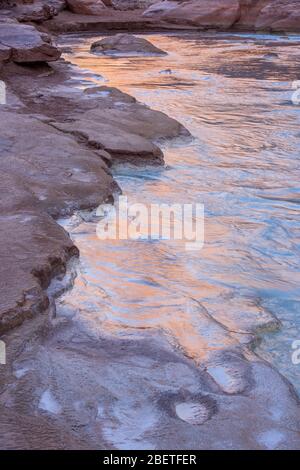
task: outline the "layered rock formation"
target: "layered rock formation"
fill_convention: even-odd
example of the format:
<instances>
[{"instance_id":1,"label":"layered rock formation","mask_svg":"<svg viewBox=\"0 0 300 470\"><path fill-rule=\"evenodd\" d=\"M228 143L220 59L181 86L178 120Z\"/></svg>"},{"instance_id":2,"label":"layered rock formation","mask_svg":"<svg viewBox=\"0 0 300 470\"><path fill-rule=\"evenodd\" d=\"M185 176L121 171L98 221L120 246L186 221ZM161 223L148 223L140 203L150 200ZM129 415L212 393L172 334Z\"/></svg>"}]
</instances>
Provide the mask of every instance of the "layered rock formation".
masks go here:
<instances>
[{"instance_id":1,"label":"layered rock formation","mask_svg":"<svg viewBox=\"0 0 300 470\"><path fill-rule=\"evenodd\" d=\"M227 29L233 27L260 30L283 31L300 31L300 5L298 0L211 0L208 2L204 0L165 0L156 3L148 8L143 15L147 17L152 17L170 24L183 24L195 26L202 28L214 28Z\"/></svg>"},{"instance_id":2,"label":"layered rock formation","mask_svg":"<svg viewBox=\"0 0 300 470\"><path fill-rule=\"evenodd\" d=\"M111 0L111 3L114 8L118 10L128 10L143 9L147 8L153 4L157 2L157 0Z\"/></svg>"},{"instance_id":3,"label":"layered rock formation","mask_svg":"<svg viewBox=\"0 0 300 470\"><path fill-rule=\"evenodd\" d=\"M299 1L274 0L276 1L269 2L261 10L255 23L255 29L269 29L273 31L300 31L300 5Z\"/></svg>"},{"instance_id":4,"label":"layered rock formation","mask_svg":"<svg viewBox=\"0 0 300 470\"><path fill-rule=\"evenodd\" d=\"M154 16L169 23L177 23L195 26L203 28L212 27L217 27L223 29L228 29L239 19L240 13L240 5L238 0L210 0L209 2L202 0L197 0L195 1L185 2L163 1L153 5L143 14L146 16Z\"/></svg>"},{"instance_id":5,"label":"layered rock formation","mask_svg":"<svg viewBox=\"0 0 300 470\"><path fill-rule=\"evenodd\" d=\"M45 21L50 28L61 31L73 31L100 28L104 30L126 29L181 28L204 29L215 28L223 30L230 28L252 30L283 31L300 31L300 9L299 0L160 0L16 0L11 2L7 1L1 5L3 9L15 5L13 9L14 15L19 21L40 23ZM51 19L58 15L62 15L60 19L51 23Z\"/></svg>"}]
</instances>

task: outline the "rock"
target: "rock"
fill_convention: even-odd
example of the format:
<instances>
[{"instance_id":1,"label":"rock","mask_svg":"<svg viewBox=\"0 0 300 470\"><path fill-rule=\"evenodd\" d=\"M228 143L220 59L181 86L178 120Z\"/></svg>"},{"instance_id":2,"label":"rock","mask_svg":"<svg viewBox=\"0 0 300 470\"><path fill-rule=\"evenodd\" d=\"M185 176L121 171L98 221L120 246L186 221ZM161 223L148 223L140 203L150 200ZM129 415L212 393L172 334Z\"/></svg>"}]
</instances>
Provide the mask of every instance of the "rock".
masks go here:
<instances>
[{"instance_id":1,"label":"rock","mask_svg":"<svg viewBox=\"0 0 300 470\"><path fill-rule=\"evenodd\" d=\"M299 2L295 0L239 0L241 12L240 18L236 25L240 29L270 30L279 31L300 31L300 19Z\"/></svg>"},{"instance_id":2,"label":"rock","mask_svg":"<svg viewBox=\"0 0 300 470\"><path fill-rule=\"evenodd\" d=\"M1 258L0 277L2 281L0 287L0 334L20 324L26 319L44 311L50 305L45 290L52 276L64 271L67 259L78 253L67 233L47 214L39 211L28 210L17 214L0 214L0 254Z\"/></svg>"},{"instance_id":3,"label":"rock","mask_svg":"<svg viewBox=\"0 0 300 470\"><path fill-rule=\"evenodd\" d=\"M163 153L152 141L161 137L170 137L188 133L179 123L165 115L147 108L128 95L110 87L95 87L84 92L62 84L72 72L66 64L60 62L55 65L56 74L48 64L39 64L32 68L11 63L5 66L0 77L6 82L8 89L22 97L22 107L13 111L8 105L0 109L0 217L1 225L0 236L2 263L0 277L6 281L0 289L0 333L19 324L26 318L47 309L49 301L45 289L55 273L64 269L66 260L74 253L73 245L67 235L50 216L55 217L72 214L75 210L93 208L112 198L118 187L111 175L106 162L125 161L160 164L163 160Z\"/></svg>"},{"instance_id":4,"label":"rock","mask_svg":"<svg viewBox=\"0 0 300 470\"><path fill-rule=\"evenodd\" d=\"M49 36L41 33L31 26L17 23L0 23L0 47L5 46L11 50L10 60L20 63L33 62L48 62L56 60L60 57L61 53L54 45L52 45Z\"/></svg>"},{"instance_id":5,"label":"rock","mask_svg":"<svg viewBox=\"0 0 300 470\"><path fill-rule=\"evenodd\" d=\"M129 161L135 165L148 164L161 164L164 156L158 146L152 143L158 139L176 137L182 135L189 135L188 131L176 121L163 113L149 109L117 90L109 87L97 87L93 90L88 90L85 94L88 101L85 103L86 111L76 112L69 111L67 120L62 120L53 124L59 130L78 136L93 147L107 151L111 154L113 162L120 162ZM74 95L72 99L76 105L75 109L84 105ZM57 96L57 104L61 100L62 96Z\"/></svg>"},{"instance_id":6,"label":"rock","mask_svg":"<svg viewBox=\"0 0 300 470\"><path fill-rule=\"evenodd\" d=\"M98 54L111 55L133 56L138 55L144 54L153 55L166 55L166 53L160 49L156 47L151 43L145 39L137 37L133 35L120 33L116 35L107 37L95 42L91 46L91 51Z\"/></svg>"},{"instance_id":7,"label":"rock","mask_svg":"<svg viewBox=\"0 0 300 470\"><path fill-rule=\"evenodd\" d=\"M36 2L32 4L28 4L17 6L14 10L14 14L18 21L25 22L42 22L50 19L55 16L58 12L53 4L40 2Z\"/></svg>"},{"instance_id":8,"label":"rock","mask_svg":"<svg viewBox=\"0 0 300 470\"><path fill-rule=\"evenodd\" d=\"M55 127L65 132L69 132L86 140L89 145L98 148L103 149L111 154L114 162L130 162L136 164L159 164L163 163L163 155L161 150L147 139L135 133L120 128L116 128L113 124L105 122L104 118L101 122L93 119L94 116L88 113L71 123L56 123Z\"/></svg>"},{"instance_id":9,"label":"rock","mask_svg":"<svg viewBox=\"0 0 300 470\"><path fill-rule=\"evenodd\" d=\"M0 124L1 128L0 145L1 156L0 163L0 254L1 258L0 277L3 281L0 288L0 334L19 324L26 318L47 309L48 299L45 290L52 276L63 270L67 259L77 252L66 232L49 216L71 213L76 209L94 207L111 197L116 186L101 156L101 151L92 151L77 144L76 140L59 132L51 126L32 116L9 111L0 111Z\"/></svg>"},{"instance_id":10,"label":"rock","mask_svg":"<svg viewBox=\"0 0 300 470\"><path fill-rule=\"evenodd\" d=\"M111 5L117 10L130 10L143 9L147 8L156 2L158 1L156 0L109 0L111 1Z\"/></svg>"},{"instance_id":11,"label":"rock","mask_svg":"<svg viewBox=\"0 0 300 470\"><path fill-rule=\"evenodd\" d=\"M255 29L263 30L280 31L300 31L300 8L299 1L292 0L277 0L273 1L269 1L267 5L261 10L255 23Z\"/></svg>"},{"instance_id":12,"label":"rock","mask_svg":"<svg viewBox=\"0 0 300 470\"><path fill-rule=\"evenodd\" d=\"M34 117L13 112L2 112L0 114L1 129L0 144L1 151L0 170L1 174L6 174L2 178L0 212L5 212L9 206L11 210L23 210L34 207L47 212L54 216L64 213L68 213L77 208L95 206L100 202L111 196L114 183L102 158L100 153L82 147L71 137L59 132L48 124ZM9 193L9 187L4 186L8 174L14 179L16 188L23 188L20 196ZM30 206L26 203L31 195Z\"/></svg>"},{"instance_id":13,"label":"rock","mask_svg":"<svg viewBox=\"0 0 300 470\"><path fill-rule=\"evenodd\" d=\"M53 6L58 13L61 11L62 11L67 7L67 3L66 0L46 0L48 5Z\"/></svg>"},{"instance_id":14,"label":"rock","mask_svg":"<svg viewBox=\"0 0 300 470\"><path fill-rule=\"evenodd\" d=\"M270 0L239 0L240 6L240 17L236 25L240 29L249 29L254 30L254 25L261 10L268 2Z\"/></svg>"},{"instance_id":15,"label":"rock","mask_svg":"<svg viewBox=\"0 0 300 470\"><path fill-rule=\"evenodd\" d=\"M97 95L102 97L102 100L107 101L107 106L105 107L113 106L114 102L118 102L122 104L129 103L136 103L136 99L132 96L121 91L113 87L103 86L94 86L96 87L85 88L84 93L88 95L93 94Z\"/></svg>"},{"instance_id":16,"label":"rock","mask_svg":"<svg viewBox=\"0 0 300 470\"><path fill-rule=\"evenodd\" d=\"M11 55L11 48L8 47L4 45L0 44L0 62L4 61L9 60L9 59Z\"/></svg>"},{"instance_id":17,"label":"rock","mask_svg":"<svg viewBox=\"0 0 300 470\"><path fill-rule=\"evenodd\" d=\"M104 12L102 11L107 8L104 3L100 0L67 0L67 4L70 10L74 13L84 15L100 15Z\"/></svg>"},{"instance_id":18,"label":"rock","mask_svg":"<svg viewBox=\"0 0 300 470\"><path fill-rule=\"evenodd\" d=\"M144 17L155 18L174 25L183 25L194 26L204 28L214 28L227 29L234 26L240 29L247 29L279 31L300 31L300 17L299 2L294 0L211 0L208 2L204 0L167 0L160 1L150 6L144 13Z\"/></svg>"},{"instance_id":19,"label":"rock","mask_svg":"<svg viewBox=\"0 0 300 470\"><path fill-rule=\"evenodd\" d=\"M239 18L240 14L240 5L238 0L211 0L208 2L205 0L193 0L182 3L171 1L165 1L155 4L144 12L144 16L154 16L161 20L165 21L169 23L189 25L204 28L210 28L210 27L226 29L230 28Z\"/></svg>"},{"instance_id":20,"label":"rock","mask_svg":"<svg viewBox=\"0 0 300 470\"><path fill-rule=\"evenodd\" d=\"M174 9L178 8L178 2L177 2L173 0L163 0L165 1L160 1L155 3L152 5L145 11L143 16L149 16L166 15L166 14Z\"/></svg>"}]
</instances>

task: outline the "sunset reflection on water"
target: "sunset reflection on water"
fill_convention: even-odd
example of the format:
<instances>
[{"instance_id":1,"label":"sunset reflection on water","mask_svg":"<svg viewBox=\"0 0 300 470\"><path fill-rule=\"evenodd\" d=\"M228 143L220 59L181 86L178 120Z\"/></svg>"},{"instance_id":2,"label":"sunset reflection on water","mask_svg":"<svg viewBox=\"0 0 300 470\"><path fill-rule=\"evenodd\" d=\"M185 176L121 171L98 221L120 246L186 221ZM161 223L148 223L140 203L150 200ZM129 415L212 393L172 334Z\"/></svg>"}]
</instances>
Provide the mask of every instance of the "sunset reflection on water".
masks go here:
<instances>
[{"instance_id":1,"label":"sunset reflection on water","mask_svg":"<svg viewBox=\"0 0 300 470\"><path fill-rule=\"evenodd\" d=\"M89 54L90 44L100 37L66 36L62 43L73 50L64 56L75 65L74 74L78 86L85 87L97 84L117 87L152 107L165 112L185 125L196 139L188 142L163 143L166 167L137 169L129 166L114 168L114 175L123 191L132 202L153 203L203 203L205 207L205 247L199 252L186 252L182 244L168 241L98 241L94 221L84 222L78 226L67 226L81 253L80 271L72 291L64 296L61 306L63 312L77 310L78 318L95 335L108 334L142 337L144 331L166 335L173 345L200 363L209 359L211 353L229 348L243 349L253 331L262 328L273 330L278 326L277 317L284 323L280 333L265 333L260 353L272 362L300 389L299 375L290 361L290 344L299 337L299 213L299 110L290 101L292 81L296 79L297 69L295 64L298 37L280 46L280 38L249 36L239 39L224 35L217 37L152 35L150 39L155 45L168 52L168 57L110 58ZM271 60L265 54L277 51L278 57Z\"/></svg>"}]
</instances>

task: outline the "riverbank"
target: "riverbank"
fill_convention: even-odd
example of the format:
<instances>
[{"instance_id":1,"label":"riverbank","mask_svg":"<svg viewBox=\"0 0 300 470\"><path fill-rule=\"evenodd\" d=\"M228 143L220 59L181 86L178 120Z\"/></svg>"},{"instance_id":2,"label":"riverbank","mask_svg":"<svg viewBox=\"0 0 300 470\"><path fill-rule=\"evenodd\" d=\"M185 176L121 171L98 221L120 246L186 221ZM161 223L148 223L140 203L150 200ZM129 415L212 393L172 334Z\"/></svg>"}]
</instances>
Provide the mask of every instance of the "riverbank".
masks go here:
<instances>
[{"instance_id":1,"label":"riverbank","mask_svg":"<svg viewBox=\"0 0 300 470\"><path fill-rule=\"evenodd\" d=\"M117 188L110 174L109 167L113 161L118 160L161 164L163 160L162 151L150 140L175 136L187 132L177 122L138 103L135 99L109 87L90 89L88 93L72 87L72 70L63 60L51 66L40 64L33 66L8 64L0 71L0 77L7 85L7 105L1 107L1 137L3 158L1 162L2 180L2 229L1 248L3 252L2 274L6 281L2 291L1 320L1 332L19 323L33 312L47 305L44 289L58 269L64 269L66 259L76 251L67 236L51 218L72 213L75 209L95 207L105 200L112 200L114 192Z\"/></svg>"}]
</instances>

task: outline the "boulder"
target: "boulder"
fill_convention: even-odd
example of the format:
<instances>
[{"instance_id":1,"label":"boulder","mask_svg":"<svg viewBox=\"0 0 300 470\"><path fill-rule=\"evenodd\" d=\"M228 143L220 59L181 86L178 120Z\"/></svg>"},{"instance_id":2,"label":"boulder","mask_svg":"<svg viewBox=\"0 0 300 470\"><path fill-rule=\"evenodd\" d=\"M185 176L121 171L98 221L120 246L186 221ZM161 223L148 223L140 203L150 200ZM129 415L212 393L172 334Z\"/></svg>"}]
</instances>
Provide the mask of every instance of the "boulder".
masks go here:
<instances>
[{"instance_id":1,"label":"boulder","mask_svg":"<svg viewBox=\"0 0 300 470\"><path fill-rule=\"evenodd\" d=\"M209 2L206 0L193 0L181 3L170 1L165 1L155 4L144 12L144 16L156 17L159 19L169 23L194 26L200 28L212 28L228 29L240 18L240 5L238 0L210 0Z\"/></svg>"},{"instance_id":2,"label":"boulder","mask_svg":"<svg viewBox=\"0 0 300 470\"><path fill-rule=\"evenodd\" d=\"M52 44L49 36L38 31L32 26L11 22L13 23L4 23L0 22L0 47L8 48L10 51L10 59L18 63L47 62L57 60L61 54L59 50Z\"/></svg>"},{"instance_id":3,"label":"boulder","mask_svg":"<svg viewBox=\"0 0 300 470\"><path fill-rule=\"evenodd\" d=\"M114 183L101 156L101 151L97 152L81 147L74 138L59 132L48 124L33 116L4 111L0 110L0 123L1 127L0 146L1 153L0 166L1 180L0 189L0 213L6 213L9 207L11 211L25 210L26 208L43 210L55 216L59 214L70 212L77 208L95 206L111 195ZM9 192L9 188L5 184L8 175L15 180L13 193ZM17 191L23 187L22 194ZM25 189L29 195L25 197Z\"/></svg>"},{"instance_id":4,"label":"boulder","mask_svg":"<svg viewBox=\"0 0 300 470\"><path fill-rule=\"evenodd\" d=\"M163 0L165 1L160 1L156 2L149 7L144 13L143 16L162 16L166 15L171 11L174 9L178 8L179 5L177 1L171 0Z\"/></svg>"},{"instance_id":5,"label":"boulder","mask_svg":"<svg viewBox=\"0 0 300 470\"><path fill-rule=\"evenodd\" d=\"M11 48L8 47L4 45L0 44L0 64L3 61L9 60L9 59L11 55Z\"/></svg>"},{"instance_id":6,"label":"boulder","mask_svg":"<svg viewBox=\"0 0 300 470\"><path fill-rule=\"evenodd\" d=\"M70 10L74 13L84 15L100 15L104 12L102 11L107 8L105 4L100 0L67 0L67 4Z\"/></svg>"},{"instance_id":7,"label":"boulder","mask_svg":"<svg viewBox=\"0 0 300 470\"><path fill-rule=\"evenodd\" d=\"M267 5L261 10L256 20L255 25L255 29L263 30L280 31L300 31L300 4L298 0L277 0L273 1L269 1Z\"/></svg>"},{"instance_id":8,"label":"boulder","mask_svg":"<svg viewBox=\"0 0 300 470\"><path fill-rule=\"evenodd\" d=\"M150 42L145 39L137 37L133 35L120 33L116 35L107 37L95 42L91 46L91 52L99 54L110 55L134 56L143 54L154 55L166 55L166 53L160 49L155 46Z\"/></svg>"}]
</instances>

